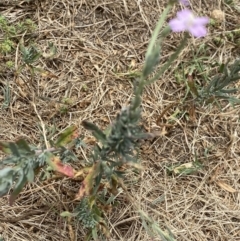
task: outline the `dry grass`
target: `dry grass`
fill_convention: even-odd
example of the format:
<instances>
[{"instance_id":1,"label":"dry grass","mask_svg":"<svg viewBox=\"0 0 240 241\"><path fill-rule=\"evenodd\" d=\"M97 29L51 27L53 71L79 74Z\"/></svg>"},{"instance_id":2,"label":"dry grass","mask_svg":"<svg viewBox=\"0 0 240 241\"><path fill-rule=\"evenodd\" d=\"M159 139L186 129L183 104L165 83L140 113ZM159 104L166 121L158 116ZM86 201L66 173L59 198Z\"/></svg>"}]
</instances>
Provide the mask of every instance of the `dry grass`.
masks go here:
<instances>
[{"instance_id":1,"label":"dry grass","mask_svg":"<svg viewBox=\"0 0 240 241\"><path fill-rule=\"evenodd\" d=\"M0 119L0 139L13 140L21 136L33 143L38 144L44 141L40 126L39 115L45 125L47 132L55 126L59 131L72 124L76 124L82 133L90 136L81 128L81 121L87 119L104 128L112 122L122 106L128 104L132 94L133 83L128 72L141 69L148 41L157 20L165 5L161 0L121 0L117 1L95 0L59 0L5 1L0 2L0 12L13 23L25 18L31 18L38 26L35 36L25 37L25 41L34 41L40 50L46 51L49 42L53 42L59 52L54 59L42 59L38 65L56 76L37 76L32 81L29 74L26 70L18 78L11 72L0 73L3 82L9 82L12 93L10 109L1 110ZM226 21L211 27L209 37L199 40L191 39L178 60L160 80L146 89L143 99L143 124L148 131L159 129L163 136L142 144L141 159L145 170L137 182L128 184L129 190L138 205L158 222L163 229L167 227L176 235L176 240L203 241L233 241L240 240L240 180L239 176L240 170L239 159L240 151L239 134L240 130L239 119L240 110L225 104L222 112L216 107L196 107L196 120L188 120L182 116L173 126L165 128L165 124L177 107L170 108L157 125L156 121L166 107L184 97L185 93L185 85L176 81L174 71L178 70L181 63L191 64L194 50L204 43L208 60L204 61L207 67L214 62L224 62L233 60L240 53L239 47L227 38L227 33L233 29L239 28L239 12L230 8L221 0L191 0L191 7L200 15L210 15L213 9L222 9L226 15ZM63 211L74 209L73 196L80 184L65 179L43 183L37 182L26 187L14 205L10 208L6 197L0 199L0 234L7 240L35 240L83 240L86 231L78 224L67 222L58 215ZM119 196L120 206L107 214L113 241L118 240L140 241L161 240L158 238L152 239L143 228L138 214L131 203L125 201L124 193ZM166 171L166 166L194 161L196 157L205 167L195 174L187 176L169 176ZM180 39L180 35L172 34L165 43L162 55L163 63L171 53ZM60 112L64 98L69 98L72 102L66 114ZM213 37L220 37L224 40L219 48L213 42ZM18 49L14 60L17 67L20 63L20 55ZM79 160L84 159L85 151L79 154ZM154 201L161 197L161 201L153 205Z\"/></svg>"}]
</instances>

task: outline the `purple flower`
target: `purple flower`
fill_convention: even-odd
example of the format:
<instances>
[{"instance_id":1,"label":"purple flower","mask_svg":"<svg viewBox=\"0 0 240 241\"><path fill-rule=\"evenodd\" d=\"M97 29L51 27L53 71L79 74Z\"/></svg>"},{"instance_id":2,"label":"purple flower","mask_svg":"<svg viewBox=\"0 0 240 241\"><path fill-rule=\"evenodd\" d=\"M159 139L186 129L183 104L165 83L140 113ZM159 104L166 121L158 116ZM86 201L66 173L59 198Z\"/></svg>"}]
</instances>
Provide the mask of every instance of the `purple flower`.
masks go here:
<instances>
[{"instance_id":1,"label":"purple flower","mask_svg":"<svg viewBox=\"0 0 240 241\"><path fill-rule=\"evenodd\" d=\"M179 1L182 5L187 6L189 5L189 1L187 0L179 0Z\"/></svg>"},{"instance_id":2,"label":"purple flower","mask_svg":"<svg viewBox=\"0 0 240 241\"><path fill-rule=\"evenodd\" d=\"M205 26L209 21L210 20L206 17L195 17L193 13L188 9L183 9L185 10L182 10L177 13L177 17L171 20L170 19L169 25L172 31L175 32L187 31L191 33L193 36L198 37L202 37L206 36L207 32L206 26Z\"/></svg>"}]
</instances>

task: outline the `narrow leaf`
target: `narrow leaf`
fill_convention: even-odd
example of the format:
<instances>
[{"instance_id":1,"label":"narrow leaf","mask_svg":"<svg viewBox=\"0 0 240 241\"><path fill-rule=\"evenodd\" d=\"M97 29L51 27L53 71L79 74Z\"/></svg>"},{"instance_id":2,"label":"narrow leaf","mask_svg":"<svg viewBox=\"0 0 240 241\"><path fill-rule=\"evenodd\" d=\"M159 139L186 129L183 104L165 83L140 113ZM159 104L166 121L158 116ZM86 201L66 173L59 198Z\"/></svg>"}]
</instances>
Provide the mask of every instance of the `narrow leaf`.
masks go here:
<instances>
[{"instance_id":1,"label":"narrow leaf","mask_svg":"<svg viewBox=\"0 0 240 241\"><path fill-rule=\"evenodd\" d=\"M7 167L1 170L0 171L0 197L4 196L8 192L11 187L13 180L13 169L11 167Z\"/></svg>"},{"instance_id":2,"label":"narrow leaf","mask_svg":"<svg viewBox=\"0 0 240 241\"><path fill-rule=\"evenodd\" d=\"M187 84L188 82L188 86L190 90L192 93L193 94L198 97L199 95L197 88L193 79L192 80L192 76L189 76L188 79Z\"/></svg>"},{"instance_id":3,"label":"narrow leaf","mask_svg":"<svg viewBox=\"0 0 240 241\"><path fill-rule=\"evenodd\" d=\"M70 217L75 216L73 214L67 211L63 212L59 215L62 217Z\"/></svg>"},{"instance_id":4,"label":"narrow leaf","mask_svg":"<svg viewBox=\"0 0 240 241\"><path fill-rule=\"evenodd\" d=\"M93 188L94 180L95 177L97 176L99 168L99 163L95 163L89 170L88 174L87 175L83 181L79 190L78 194L76 196L76 200L80 200L81 199L85 196L86 196L90 195Z\"/></svg>"},{"instance_id":5,"label":"narrow leaf","mask_svg":"<svg viewBox=\"0 0 240 241\"><path fill-rule=\"evenodd\" d=\"M64 146L68 144L72 141L78 137L78 133L77 128L76 126L72 126L68 127L63 133L61 133L58 139L55 144L58 147Z\"/></svg>"},{"instance_id":6,"label":"narrow leaf","mask_svg":"<svg viewBox=\"0 0 240 241\"><path fill-rule=\"evenodd\" d=\"M14 156L20 157L20 155L17 145L14 143L10 142L9 145L11 152Z\"/></svg>"},{"instance_id":7,"label":"narrow leaf","mask_svg":"<svg viewBox=\"0 0 240 241\"><path fill-rule=\"evenodd\" d=\"M83 121L82 124L85 129L92 131L93 134L97 140L101 142L105 142L106 140L106 136L96 125L92 123L87 121Z\"/></svg>"},{"instance_id":8,"label":"narrow leaf","mask_svg":"<svg viewBox=\"0 0 240 241\"><path fill-rule=\"evenodd\" d=\"M34 170L31 168L29 168L26 175L27 176L27 180L30 182L33 182L34 180Z\"/></svg>"},{"instance_id":9,"label":"narrow leaf","mask_svg":"<svg viewBox=\"0 0 240 241\"><path fill-rule=\"evenodd\" d=\"M16 199L18 195L26 184L27 182L27 177L23 174L25 173L21 173L21 174L18 181L15 186L14 189L9 198L9 204L12 205Z\"/></svg>"}]
</instances>

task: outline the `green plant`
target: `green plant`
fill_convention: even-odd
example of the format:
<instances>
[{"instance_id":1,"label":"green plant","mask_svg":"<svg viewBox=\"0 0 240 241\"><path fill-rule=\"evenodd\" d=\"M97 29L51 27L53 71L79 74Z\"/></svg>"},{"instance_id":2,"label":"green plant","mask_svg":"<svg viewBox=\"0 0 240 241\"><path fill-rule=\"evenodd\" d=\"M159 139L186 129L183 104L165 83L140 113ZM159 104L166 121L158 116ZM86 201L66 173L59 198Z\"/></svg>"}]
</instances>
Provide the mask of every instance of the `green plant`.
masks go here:
<instances>
[{"instance_id":1,"label":"green plant","mask_svg":"<svg viewBox=\"0 0 240 241\"><path fill-rule=\"evenodd\" d=\"M138 158L138 141L142 139L151 138L155 136L153 134L144 132L139 125L141 114L141 107L142 95L145 87L158 80L178 56L184 47L189 37L189 32L196 36L203 36L205 32L205 27L197 23L201 20L194 16L191 11L187 11L187 17L194 20L194 24L197 24L198 32L195 31L190 24L186 24L182 19L175 19L175 26L173 30L180 26L182 30L186 31L182 40L179 45L163 66L159 68L158 65L160 60L161 44L164 39L171 31L170 25L162 29L168 13L173 5L176 1L170 1L160 18L155 29L147 50L146 56L142 72L137 74L134 89L134 96L129 106L124 107L117 116L113 124L106 129L102 130L94 124L85 120L81 123L85 129L91 131L97 142L91 153L89 165L78 170L75 170L65 162L77 159L74 154L74 149L82 145L82 140L78 135L76 127L70 127L60 134L57 140L47 140L44 136L44 143L39 147L28 144L25 140L21 139L14 142L0 142L0 148L7 156L0 163L0 196L6 195L12 189L9 200L11 205L16 200L17 196L28 182L33 182L36 175L43 169L49 172L57 172L72 178L77 178L81 177L81 186L74 200L80 201L72 213L66 211L61 214L62 217L74 218L78 221L81 221L86 228L90 229L87 238L93 237L96 241L101 232L108 236L109 234L104 218L104 208L113 203L120 187L126 192L123 181L127 171L133 169L137 171L141 169ZM214 97L228 98L232 90L226 90L225 87L239 78L238 72L240 67L236 64L229 69L223 66L221 75L213 79L210 83L199 92L193 81L187 83L192 93L196 95L196 100L205 101ZM164 232L155 221L150 218L135 204L136 209L140 214L142 219L143 225L148 231L154 231L163 241L174 241L173 235L170 231ZM24 65L34 71L34 62L40 58L41 54L34 46L27 48L22 45L20 47L22 54ZM170 173L175 172L182 174L188 174L195 171L201 167L200 163L194 162L190 167L185 165L178 166L170 169ZM50 44L51 51L55 55L56 49ZM4 27L7 23L2 19ZM207 20L205 17L205 24Z\"/></svg>"},{"instance_id":2,"label":"green plant","mask_svg":"<svg viewBox=\"0 0 240 241\"><path fill-rule=\"evenodd\" d=\"M52 140L50 148L46 145L39 148L31 146L24 140L19 140L15 142L0 142L0 149L10 156L1 161L0 184L0 195L2 196L8 193L13 184L13 190L10 195L10 204L12 204L27 182L34 182L34 177L41 168L45 168L48 165L51 169L73 178L81 176L83 180L80 188L75 200L79 200L79 204L76 208L73 213L64 212L61 216L67 216L74 217L79 220L88 228L90 228L89 236L97 240L99 230L103 231L107 237L109 233L100 208L109 205L109 201L102 197L104 192L110 196L118 193L118 187L123 185L121 179L124 178L125 169L129 167L139 169L137 149L139 139L152 137L153 135L149 133L144 133L139 126L139 121L141 117L141 97L145 86L157 80L162 73L168 68L178 55L186 42L187 34L176 51L170 58L166 64L149 80L148 79L158 64L160 51L160 43L163 39L170 31L169 27L165 28L161 36L160 40L157 40L159 32L171 7L170 3L162 15L153 34L153 37L149 45L146 56L146 60L141 74L135 84L134 91L135 95L130 105L122 109L118 115L115 122L105 131L100 130L96 125L87 121L83 121L83 127L92 132L98 142L92 151L91 160L91 165L76 171L68 165L63 163L63 153L65 153L65 157L70 155L71 149L76 147L80 143L73 127L68 128L65 132L61 134L58 140L54 142ZM32 68L32 63L39 58L40 54L34 47L28 49L22 46L21 49L23 56L23 60L26 65ZM109 200L113 200L114 196L113 197Z\"/></svg>"},{"instance_id":3,"label":"green plant","mask_svg":"<svg viewBox=\"0 0 240 241\"><path fill-rule=\"evenodd\" d=\"M234 84L238 81L240 80L240 60L236 59L233 64L221 64L218 70L218 74L213 77L207 77L207 84L201 88L195 84L194 80L190 78L188 81L188 86L194 97L196 102L209 104L210 103L217 103L217 105L220 99L229 101L232 104L239 104L240 100L232 95L238 91L238 88L237 88L233 86L229 88L229 86L233 85Z\"/></svg>"},{"instance_id":4,"label":"green plant","mask_svg":"<svg viewBox=\"0 0 240 241\"><path fill-rule=\"evenodd\" d=\"M7 39L2 40L4 41L0 43L0 52L2 52L4 54L10 53L13 49L14 45L14 42L9 39L5 38Z\"/></svg>"},{"instance_id":5,"label":"green plant","mask_svg":"<svg viewBox=\"0 0 240 241\"><path fill-rule=\"evenodd\" d=\"M4 16L0 15L0 26L1 32L3 36L2 40L0 42L0 52L4 54L10 53L15 47L20 36L17 35L28 34L35 32L36 26L32 20L28 19L22 21L16 24L12 23L9 22Z\"/></svg>"},{"instance_id":6,"label":"green plant","mask_svg":"<svg viewBox=\"0 0 240 241\"><path fill-rule=\"evenodd\" d=\"M70 166L63 164L60 158L64 159L65 152L70 149L66 149L63 145L71 144L70 146L74 145L78 146L79 142L78 138L72 139L75 135L76 127L71 127L61 134L59 138L56 142L52 142L52 146L50 149L38 148L29 145L24 139L20 139L15 142L0 142L0 150L9 155L0 162L0 178L0 196L7 194L14 183L14 187L9 199L10 204L12 204L27 182L33 182L35 175L41 170L39 169L43 167L47 164L53 169L65 175L72 177L74 176L74 170ZM73 153L68 153L69 157Z\"/></svg>"},{"instance_id":7,"label":"green plant","mask_svg":"<svg viewBox=\"0 0 240 241\"><path fill-rule=\"evenodd\" d=\"M28 48L26 47L22 44L20 44L20 48L22 56L23 63L19 68L17 72L20 73L26 66L30 71L32 79L34 76L35 71L37 71L41 72L42 70L38 68L35 67L34 64L41 56L43 54L39 51L38 51L36 47L34 46L33 45Z\"/></svg>"}]
</instances>

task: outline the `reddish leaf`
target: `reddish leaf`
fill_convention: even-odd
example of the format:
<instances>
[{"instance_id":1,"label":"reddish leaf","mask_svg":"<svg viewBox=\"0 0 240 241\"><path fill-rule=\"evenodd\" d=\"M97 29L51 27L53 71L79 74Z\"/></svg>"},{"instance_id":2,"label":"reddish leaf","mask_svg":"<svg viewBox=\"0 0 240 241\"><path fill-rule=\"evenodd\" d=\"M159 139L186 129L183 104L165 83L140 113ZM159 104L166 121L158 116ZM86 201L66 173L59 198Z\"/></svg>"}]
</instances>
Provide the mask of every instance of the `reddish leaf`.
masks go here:
<instances>
[{"instance_id":1,"label":"reddish leaf","mask_svg":"<svg viewBox=\"0 0 240 241\"><path fill-rule=\"evenodd\" d=\"M79 200L85 196L86 196L90 195L93 187L94 182L94 178L95 178L98 172L99 167L99 163L95 163L89 170L88 174L87 175L83 181L79 190L78 194L76 196L76 200Z\"/></svg>"},{"instance_id":2,"label":"reddish leaf","mask_svg":"<svg viewBox=\"0 0 240 241\"><path fill-rule=\"evenodd\" d=\"M48 159L48 163L53 169L54 170L69 177L74 177L75 173L75 170L70 166L62 163L60 159L58 157L54 156L50 159Z\"/></svg>"}]
</instances>

